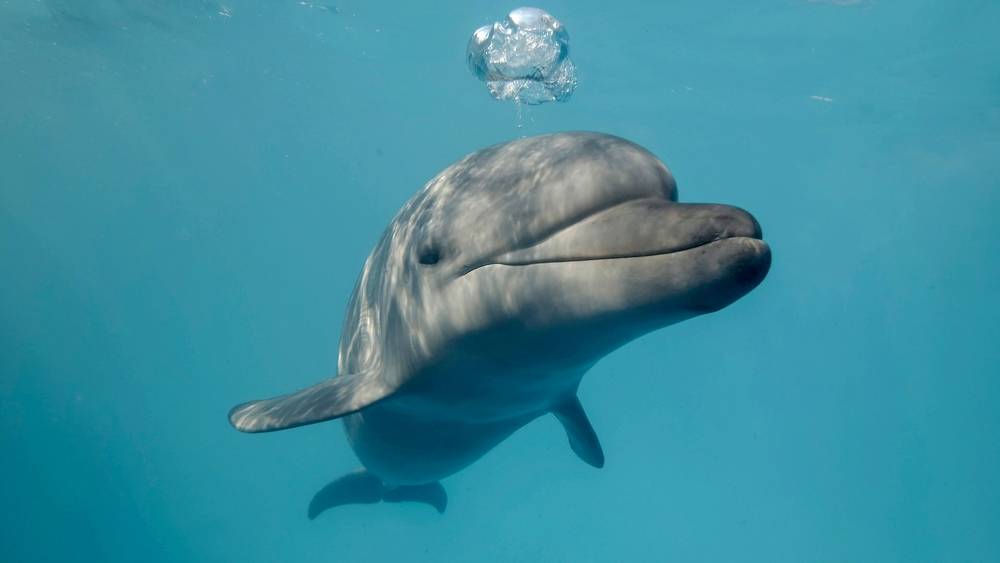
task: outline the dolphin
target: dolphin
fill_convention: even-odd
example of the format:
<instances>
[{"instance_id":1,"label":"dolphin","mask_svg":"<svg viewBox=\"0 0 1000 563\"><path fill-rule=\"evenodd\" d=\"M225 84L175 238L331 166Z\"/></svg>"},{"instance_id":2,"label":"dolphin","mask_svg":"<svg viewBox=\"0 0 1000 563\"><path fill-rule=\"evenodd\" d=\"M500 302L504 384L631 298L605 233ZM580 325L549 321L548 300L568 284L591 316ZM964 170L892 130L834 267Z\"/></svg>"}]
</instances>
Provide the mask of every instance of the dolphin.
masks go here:
<instances>
[{"instance_id":1,"label":"dolphin","mask_svg":"<svg viewBox=\"0 0 1000 563\"><path fill-rule=\"evenodd\" d=\"M474 152L442 171L404 205L367 258L350 300L341 335L336 376L291 394L239 404L228 413L231 424L242 432L269 432L341 418L350 444L363 467L330 483L314 497L307 513L311 519L328 508L349 503L418 501L444 511L448 499L439 481L471 464L529 422L550 413L563 425L572 451L587 464L601 468L606 457L576 393L584 374L605 355L643 334L729 305L758 285L770 268L771 256L757 221L746 211L729 205L678 203L676 182L664 164L641 146L608 134L573 132L524 138Z\"/></svg>"}]
</instances>

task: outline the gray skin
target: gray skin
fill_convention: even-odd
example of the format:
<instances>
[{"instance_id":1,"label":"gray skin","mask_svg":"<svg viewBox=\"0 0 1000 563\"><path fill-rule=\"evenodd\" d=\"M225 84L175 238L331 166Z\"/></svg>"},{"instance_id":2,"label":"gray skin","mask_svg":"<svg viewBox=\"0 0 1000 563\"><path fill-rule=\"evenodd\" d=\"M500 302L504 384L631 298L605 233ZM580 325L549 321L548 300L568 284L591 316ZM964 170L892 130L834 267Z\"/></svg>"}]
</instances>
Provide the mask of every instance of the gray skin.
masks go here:
<instances>
[{"instance_id":1,"label":"gray skin","mask_svg":"<svg viewBox=\"0 0 1000 563\"><path fill-rule=\"evenodd\" d=\"M334 482L315 497L310 517L337 503L412 500L428 502L443 510L444 494L437 481L469 465L528 422L551 412L564 424L572 449L587 463L600 467L605 456L575 394L583 376L601 357L647 332L725 307L758 285L769 270L770 251L753 216L740 209L723 205L678 203L675 181L665 166L645 149L619 138L598 133L565 133L522 139L481 150L448 167L412 198L396 216L365 263L349 306L339 348L338 376L293 394L239 405L230 412L231 424L245 432L271 431L342 417L348 439L365 469Z\"/></svg>"}]
</instances>

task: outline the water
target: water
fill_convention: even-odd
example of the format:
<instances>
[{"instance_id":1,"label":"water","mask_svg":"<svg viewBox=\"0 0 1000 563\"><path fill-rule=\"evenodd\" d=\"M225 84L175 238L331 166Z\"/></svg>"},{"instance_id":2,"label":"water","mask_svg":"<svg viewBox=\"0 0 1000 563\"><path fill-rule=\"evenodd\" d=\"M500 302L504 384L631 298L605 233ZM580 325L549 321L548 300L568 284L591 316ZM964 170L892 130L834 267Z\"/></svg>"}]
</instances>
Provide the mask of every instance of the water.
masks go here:
<instances>
[{"instance_id":1,"label":"water","mask_svg":"<svg viewBox=\"0 0 1000 563\"><path fill-rule=\"evenodd\" d=\"M1 0L0 5L0 426L0 538L4 561L977 561L1000 560L1000 374L997 240L992 227L1000 207L1000 93L998 71L1000 5L992 2L891 1L750 3L550 2L543 6L571 30L580 83L570 102L534 108L520 130L509 104L492 100L464 63L467 34L517 6L487 2L330 2ZM452 502L443 516L420 504L346 507L308 522L305 504L320 486L357 465L337 423L259 436L240 435L226 424L226 409L254 393L296 388L332 373L342 314L361 263L398 207L433 174L469 151L518 136L573 129L606 131L637 141L659 155L678 177L681 199L736 204L755 212L774 251L774 266L762 286L729 308L649 335L606 358L585 379L580 393L609 457L605 469L595 470L576 460L551 416L534 422L468 469L444 481Z\"/></svg>"}]
</instances>

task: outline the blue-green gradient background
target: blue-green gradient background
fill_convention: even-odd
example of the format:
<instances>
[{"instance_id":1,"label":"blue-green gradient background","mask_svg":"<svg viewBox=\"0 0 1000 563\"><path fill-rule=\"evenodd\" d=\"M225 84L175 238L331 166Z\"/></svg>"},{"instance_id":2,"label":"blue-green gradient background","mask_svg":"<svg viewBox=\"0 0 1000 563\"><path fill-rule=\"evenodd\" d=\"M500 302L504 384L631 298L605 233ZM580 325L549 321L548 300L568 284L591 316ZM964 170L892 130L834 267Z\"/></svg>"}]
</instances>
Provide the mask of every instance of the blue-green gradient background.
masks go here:
<instances>
[{"instance_id":1,"label":"blue-green gradient background","mask_svg":"<svg viewBox=\"0 0 1000 563\"><path fill-rule=\"evenodd\" d=\"M1000 560L1000 245L996 231L1000 202L1000 3L991 0L549 1L540 5L564 21L581 82L569 103L529 109L519 130L513 106L493 101L464 65L465 42L474 29L518 5L478 0L401 1L355 0L0 0L0 558L5 562L375 562L448 561L987 562ZM235 402L299 388L333 373L343 309L365 256L400 205L436 172L466 153L513 137L563 130L594 130L617 134L646 146L672 167L683 200L738 204L758 216L775 255L771 274L757 290L725 310L648 335L604 359L585 379L580 393L607 452L608 466L596 471L577 460L550 416L526 427L473 466L444 481L452 502L443 517L422 505L347 506L309 522L304 509L318 487L358 465L336 422L267 435L241 435L228 426L225 413Z\"/></svg>"}]
</instances>

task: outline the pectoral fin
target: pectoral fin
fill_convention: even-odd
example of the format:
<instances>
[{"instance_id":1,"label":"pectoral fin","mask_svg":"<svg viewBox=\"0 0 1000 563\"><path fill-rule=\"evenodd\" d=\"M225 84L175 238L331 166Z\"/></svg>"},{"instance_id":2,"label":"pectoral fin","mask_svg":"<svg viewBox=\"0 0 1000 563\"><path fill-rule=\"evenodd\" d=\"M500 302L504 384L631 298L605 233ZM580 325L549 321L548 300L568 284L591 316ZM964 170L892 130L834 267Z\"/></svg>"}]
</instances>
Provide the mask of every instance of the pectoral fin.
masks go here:
<instances>
[{"instance_id":1,"label":"pectoral fin","mask_svg":"<svg viewBox=\"0 0 1000 563\"><path fill-rule=\"evenodd\" d=\"M229 413L230 422L237 430L254 433L280 430L334 419L356 412L389 396L396 389L385 384L377 374L361 372L356 374L340 375L294 393L269 399L248 402L235 406Z\"/></svg>"},{"instance_id":2,"label":"pectoral fin","mask_svg":"<svg viewBox=\"0 0 1000 563\"><path fill-rule=\"evenodd\" d=\"M564 427L571 447L581 460L595 467L603 467L605 459L604 454L596 433L590 423L578 398L574 396L554 409L553 413Z\"/></svg>"}]
</instances>

